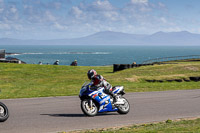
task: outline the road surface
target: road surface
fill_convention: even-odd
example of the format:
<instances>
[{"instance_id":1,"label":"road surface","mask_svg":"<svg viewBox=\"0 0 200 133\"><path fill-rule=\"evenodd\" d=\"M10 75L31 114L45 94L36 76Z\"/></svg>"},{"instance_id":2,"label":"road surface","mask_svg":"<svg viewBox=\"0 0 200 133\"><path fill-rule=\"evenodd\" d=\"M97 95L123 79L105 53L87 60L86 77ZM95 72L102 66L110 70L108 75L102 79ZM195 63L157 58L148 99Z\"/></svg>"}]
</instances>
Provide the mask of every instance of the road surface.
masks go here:
<instances>
[{"instance_id":1,"label":"road surface","mask_svg":"<svg viewBox=\"0 0 200 133\"><path fill-rule=\"evenodd\" d=\"M159 121L163 121L169 119L173 119L193 117L200 117L200 88L195 90L174 91L156 92L127 93L125 97L129 100L131 108L129 113L126 115L120 115L116 112L99 114L94 117L88 117L84 116L81 110L80 105L80 101L78 96L55 97L41 98L18 99L0 100L8 106L10 112L10 116L8 120L4 123L0 123L0 133L56 133L60 131L70 131L82 129L102 128L111 127L134 124L152 122Z\"/></svg>"}]
</instances>

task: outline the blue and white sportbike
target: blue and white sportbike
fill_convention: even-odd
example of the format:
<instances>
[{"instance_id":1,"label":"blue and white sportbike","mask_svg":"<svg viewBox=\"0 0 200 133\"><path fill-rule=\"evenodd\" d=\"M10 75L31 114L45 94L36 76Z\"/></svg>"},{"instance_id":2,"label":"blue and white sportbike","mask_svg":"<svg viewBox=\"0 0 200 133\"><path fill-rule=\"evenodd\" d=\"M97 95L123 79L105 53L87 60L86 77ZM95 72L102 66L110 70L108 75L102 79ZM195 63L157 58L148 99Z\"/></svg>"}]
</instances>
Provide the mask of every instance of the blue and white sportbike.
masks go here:
<instances>
[{"instance_id":1,"label":"blue and white sportbike","mask_svg":"<svg viewBox=\"0 0 200 133\"><path fill-rule=\"evenodd\" d=\"M113 93L117 95L116 98L116 100L113 104L113 97L104 93L104 89L105 88L101 87L97 90L91 90L91 83L85 82L87 83L84 83L80 91L80 92L79 96L81 101L81 108L84 114L88 116L94 116L99 112L113 112L117 111L120 114L126 114L129 112L130 108L129 102L122 96L125 94L123 86L117 86L112 88Z\"/></svg>"}]
</instances>

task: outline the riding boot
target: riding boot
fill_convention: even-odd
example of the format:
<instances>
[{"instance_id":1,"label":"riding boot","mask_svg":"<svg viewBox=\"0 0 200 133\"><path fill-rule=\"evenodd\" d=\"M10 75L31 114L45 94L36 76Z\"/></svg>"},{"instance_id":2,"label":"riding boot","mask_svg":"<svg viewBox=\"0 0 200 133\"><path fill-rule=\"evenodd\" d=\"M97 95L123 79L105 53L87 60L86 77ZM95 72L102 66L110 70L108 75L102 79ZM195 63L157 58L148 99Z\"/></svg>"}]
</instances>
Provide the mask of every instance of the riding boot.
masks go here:
<instances>
[{"instance_id":1,"label":"riding boot","mask_svg":"<svg viewBox=\"0 0 200 133\"><path fill-rule=\"evenodd\" d=\"M117 100L117 95L112 92L110 94L113 98L113 105Z\"/></svg>"},{"instance_id":2,"label":"riding boot","mask_svg":"<svg viewBox=\"0 0 200 133\"><path fill-rule=\"evenodd\" d=\"M110 94L113 99L112 104L112 109L116 108L116 106L114 105L117 100L116 95L116 93L115 95L112 91Z\"/></svg>"}]
</instances>

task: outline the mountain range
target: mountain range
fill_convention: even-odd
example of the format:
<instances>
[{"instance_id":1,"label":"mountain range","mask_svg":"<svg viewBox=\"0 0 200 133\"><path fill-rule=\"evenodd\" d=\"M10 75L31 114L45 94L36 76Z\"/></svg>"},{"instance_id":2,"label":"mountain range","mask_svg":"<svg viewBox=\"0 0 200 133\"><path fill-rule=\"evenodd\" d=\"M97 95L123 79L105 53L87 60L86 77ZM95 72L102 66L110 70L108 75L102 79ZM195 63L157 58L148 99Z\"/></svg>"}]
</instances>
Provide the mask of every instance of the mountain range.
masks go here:
<instances>
[{"instance_id":1,"label":"mountain range","mask_svg":"<svg viewBox=\"0 0 200 133\"><path fill-rule=\"evenodd\" d=\"M103 32L98 32L94 34L87 36L78 38L68 39L62 39L42 40L24 40L8 38L1 38L0 41L0 45L134 45L138 46L138 45L159 46L200 46L200 34L196 34L188 32L189 31L173 32L157 32L153 34L149 35L145 34L131 34L119 32L105 31Z\"/></svg>"}]
</instances>

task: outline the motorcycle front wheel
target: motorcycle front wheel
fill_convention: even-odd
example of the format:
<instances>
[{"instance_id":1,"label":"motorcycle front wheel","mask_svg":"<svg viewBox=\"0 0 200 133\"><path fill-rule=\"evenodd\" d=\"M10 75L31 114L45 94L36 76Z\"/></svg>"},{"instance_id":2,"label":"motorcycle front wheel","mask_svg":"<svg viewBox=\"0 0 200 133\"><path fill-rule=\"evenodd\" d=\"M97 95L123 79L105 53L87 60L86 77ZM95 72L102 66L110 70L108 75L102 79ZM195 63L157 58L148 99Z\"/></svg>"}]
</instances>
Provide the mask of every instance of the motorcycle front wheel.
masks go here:
<instances>
[{"instance_id":1,"label":"motorcycle front wheel","mask_svg":"<svg viewBox=\"0 0 200 133\"><path fill-rule=\"evenodd\" d=\"M90 100L86 99L85 99L81 101L81 108L84 114L88 116L95 116L98 112L98 107L94 104L96 103L92 102L92 106L90 108L89 104Z\"/></svg>"},{"instance_id":2,"label":"motorcycle front wheel","mask_svg":"<svg viewBox=\"0 0 200 133\"><path fill-rule=\"evenodd\" d=\"M120 98L124 101L124 104L118 106L118 111L116 111L120 114L127 114L128 113L130 109L130 105L128 101L128 100L123 97Z\"/></svg>"},{"instance_id":3,"label":"motorcycle front wheel","mask_svg":"<svg viewBox=\"0 0 200 133\"><path fill-rule=\"evenodd\" d=\"M3 122L7 120L9 116L9 114L7 106L1 102L0 103L0 122Z\"/></svg>"}]
</instances>

